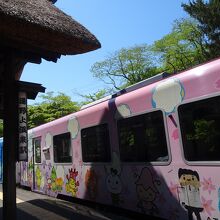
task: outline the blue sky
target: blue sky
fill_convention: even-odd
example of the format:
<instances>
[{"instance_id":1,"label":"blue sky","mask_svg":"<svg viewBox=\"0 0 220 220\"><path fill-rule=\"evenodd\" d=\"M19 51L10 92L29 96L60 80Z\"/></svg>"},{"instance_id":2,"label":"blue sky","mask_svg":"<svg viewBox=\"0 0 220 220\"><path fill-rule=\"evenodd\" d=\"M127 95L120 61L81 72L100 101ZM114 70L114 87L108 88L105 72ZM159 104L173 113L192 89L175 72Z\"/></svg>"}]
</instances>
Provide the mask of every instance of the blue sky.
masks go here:
<instances>
[{"instance_id":1,"label":"blue sky","mask_svg":"<svg viewBox=\"0 0 220 220\"><path fill-rule=\"evenodd\" d=\"M58 0L55 5L60 9L87 28L92 33L95 35L102 45L101 49L83 54L71 56L62 56L56 63L44 61L40 64L27 64L24 69L21 80L30 82L39 83L46 87L46 92L52 91L56 93L63 92L67 95L71 96L73 102L82 100L76 93L86 94L95 92L105 86L102 82L92 76L90 69L93 64L103 60L110 54L126 46L126 48L145 43L149 45L158 40L171 31L174 20L187 16L181 6L182 2L187 3L187 0L112 0L108 1L100 0ZM34 102L40 102L39 97ZM29 104L34 104L32 100Z\"/></svg>"}]
</instances>

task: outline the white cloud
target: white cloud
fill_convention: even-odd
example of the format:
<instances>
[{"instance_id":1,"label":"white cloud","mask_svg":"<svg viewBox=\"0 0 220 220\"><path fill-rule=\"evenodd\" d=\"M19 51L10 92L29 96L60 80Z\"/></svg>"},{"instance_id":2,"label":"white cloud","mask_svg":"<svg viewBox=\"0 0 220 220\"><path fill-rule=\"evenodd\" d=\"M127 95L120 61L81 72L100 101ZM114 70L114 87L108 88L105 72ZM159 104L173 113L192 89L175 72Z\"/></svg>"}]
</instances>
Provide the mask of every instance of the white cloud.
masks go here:
<instances>
[{"instance_id":1,"label":"white cloud","mask_svg":"<svg viewBox=\"0 0 220 220\"><path fill-rule=\"evenodd\" d=\"M77 118L73 116L70 120L69 118L68 125L68 130L71 134L72 139L76 138L77 135L79 131L79 124Z\"/></svg>"},{"instance_id":2,"label":"white cloud","mask_svg":"<svg viewBox=\"0 0 220 220\"><path fill-rule=\"evenodd\" d=\"M154 108L158 108L165 109L163 110L167 113L170 113L174 111L176 106L180 103L181 103L184 97L184 89L179 80L175 79L169 79L165 81L156 86L153 92L152 99L152 103Z\"/></svg>"}]
</instances>

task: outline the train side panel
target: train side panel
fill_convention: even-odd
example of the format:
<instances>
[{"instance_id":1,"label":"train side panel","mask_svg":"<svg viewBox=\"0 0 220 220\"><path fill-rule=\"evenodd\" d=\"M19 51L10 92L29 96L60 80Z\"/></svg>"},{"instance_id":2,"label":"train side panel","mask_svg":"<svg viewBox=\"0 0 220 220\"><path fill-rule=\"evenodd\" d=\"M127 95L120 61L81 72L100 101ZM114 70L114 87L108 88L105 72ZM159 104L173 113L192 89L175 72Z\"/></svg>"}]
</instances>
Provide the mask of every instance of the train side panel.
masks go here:
<instances>
[{"instance_id":1,"label":"train side panel","mask_svg":"<svg viewBox=\"0 0 220 220\"><path fill-rule=\"evenodd\" d=\"M38 127L31 131L29 154L29 161L21 169L22 184L27 184L34 190L53 196L62 194L127 209L146 214L158 216L168 219L220 219L220 205L219 188L220 178L218 174L220 163L220 152L219 148L220 130L218 120L220 113L218 102L220 93L220 60L216 60L157 82L87 108L78 112ZM206 154L206 146L210 146ZM71 142L71 149L67 146ZM26 170L27 175L22 174Z\"/></svg>"}]
</instances>

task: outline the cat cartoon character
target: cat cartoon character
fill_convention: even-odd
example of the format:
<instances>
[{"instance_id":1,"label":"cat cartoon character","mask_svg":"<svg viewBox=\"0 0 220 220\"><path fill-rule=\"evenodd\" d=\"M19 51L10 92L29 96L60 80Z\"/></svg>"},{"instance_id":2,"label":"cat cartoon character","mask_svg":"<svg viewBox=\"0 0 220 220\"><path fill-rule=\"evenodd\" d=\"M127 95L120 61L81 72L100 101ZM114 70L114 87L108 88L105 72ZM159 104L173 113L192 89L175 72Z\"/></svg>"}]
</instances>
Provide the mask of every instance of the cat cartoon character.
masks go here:
<instances>
[{"instance_id":1,"label":"cat cartoon character","mask_svg":"<svg viewBox=\"0 0 220 220\"><path fill-rule=\"evenodd\" d=\"M159 211L155 203L155 201L159 193L154 180L153 177L152 173L149 168L145 167L141 170L141 172L136 182L135 181L136 187L137 196L138 198L138 202L137 207L141 209L142 212L148 214L153 215L159 212Z\"/></svg>"},{"instance_id":2,"label":"cat cartoon character","mask_svg":"<svg viewBox=\"0 0 220 220\"><path fill-rule=\"evenodd\" d=\"M120 161L116 153L114 151L113 153L113 164L109 166L106 166L105 168L107 172L106 182L106 186L109 193L111 194L112 204L117 206L121 204L123 202L121 198L122 187L122 183L120 175L121 173Z\"/></svg>"}]
</instances>

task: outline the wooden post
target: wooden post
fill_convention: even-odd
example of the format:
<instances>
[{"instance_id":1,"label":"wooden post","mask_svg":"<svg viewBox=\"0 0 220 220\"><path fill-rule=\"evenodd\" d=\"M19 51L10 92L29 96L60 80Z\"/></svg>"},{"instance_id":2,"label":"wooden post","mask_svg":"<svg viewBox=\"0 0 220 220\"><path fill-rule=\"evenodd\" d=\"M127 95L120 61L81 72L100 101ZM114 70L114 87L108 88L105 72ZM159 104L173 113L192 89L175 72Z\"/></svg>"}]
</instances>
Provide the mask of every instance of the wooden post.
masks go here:
<instances>
[{"instance_id":1,"label":"wooden post","mask_svg":"<svg viewBox=\"0 0 220 220\"><path fill-rule=\"evenodd\" d=\"M16 220L17 215L16 206L16 157L18 141L18 92L16 87L15 78L15 73L16 69L15 64L16 63L11 53L5 55L4 63L3 84L3 104L4 102L3 109L4 107L3 113L4 125L3 132L4 136L3 151L3 219L7 220L11 219Z\"/></svg>"}]
</instances>

